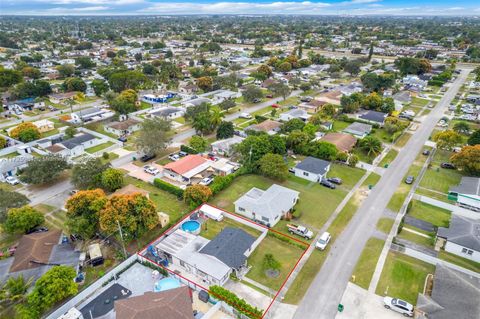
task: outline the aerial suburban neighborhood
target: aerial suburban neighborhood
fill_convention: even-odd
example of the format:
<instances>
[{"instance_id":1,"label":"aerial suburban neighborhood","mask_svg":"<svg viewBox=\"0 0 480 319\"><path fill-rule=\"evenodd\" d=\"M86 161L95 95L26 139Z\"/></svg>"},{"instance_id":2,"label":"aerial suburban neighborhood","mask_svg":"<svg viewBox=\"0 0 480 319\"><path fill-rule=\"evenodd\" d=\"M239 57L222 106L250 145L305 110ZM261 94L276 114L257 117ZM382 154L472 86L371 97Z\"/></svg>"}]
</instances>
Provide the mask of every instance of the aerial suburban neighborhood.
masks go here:
<instances>
[{"instance_id":1,"label":"aerial suburban neighborhood","mask_svg":"<svg viewBox=\"0 0 480 319\"><path fill-rule=\"evenodd\" d=\"M480 319L480 4L461 0L457 8L418 0L413 8L401 7L393 0L372 1L252 2L122 0L4 1L0 7L0 318L40 319L236 319L392 319L406 317L426 319Z\"/></svg>"}]
</instances>

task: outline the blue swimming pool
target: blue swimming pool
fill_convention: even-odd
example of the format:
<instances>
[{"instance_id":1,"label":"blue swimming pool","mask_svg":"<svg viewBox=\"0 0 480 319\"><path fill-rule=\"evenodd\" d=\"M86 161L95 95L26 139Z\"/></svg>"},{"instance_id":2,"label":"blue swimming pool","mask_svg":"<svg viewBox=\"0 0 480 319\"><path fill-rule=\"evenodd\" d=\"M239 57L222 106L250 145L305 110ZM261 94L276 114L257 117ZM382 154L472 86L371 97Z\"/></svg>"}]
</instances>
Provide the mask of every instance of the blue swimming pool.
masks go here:
<instances>
[{"instance_id":1,"label":"blue swimming pool","mask_svg":"<svg viewBox=\"0 0 480 319\"><path fill-rule=\"evenodd\" d=\"M177 288L181 286L180 282L176 279L175 278L167 277L156 282L154 286L154 292L159 292Z\"/></svg>"},{"instance_id":2,"label":"blue swimming pool","mask_svg":"<svg viewBox=\"0 0 480 319\"><path fill-rule=\"evenodd\" d=\"M200 230L200 224L198 221L192 220L191 220L184 222L181 226L181 227L183 231L195 234L198 234Z\"/></svg>"}]
</instances>

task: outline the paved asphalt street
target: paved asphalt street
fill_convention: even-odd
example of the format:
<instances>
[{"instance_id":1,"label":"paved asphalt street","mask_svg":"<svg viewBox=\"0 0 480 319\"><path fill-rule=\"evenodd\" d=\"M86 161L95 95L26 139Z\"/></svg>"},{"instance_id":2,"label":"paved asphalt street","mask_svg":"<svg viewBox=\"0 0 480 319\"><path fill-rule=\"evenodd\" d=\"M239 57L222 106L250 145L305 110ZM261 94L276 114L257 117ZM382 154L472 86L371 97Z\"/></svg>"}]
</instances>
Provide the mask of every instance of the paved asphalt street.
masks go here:
<instances>
[{"instance_id":1,"label":"paved asphalt street","mask_svg":"<svg viewBox=\"0 0 480 319\"><path fill-rule=\"evenodd\" d=\"M335 318L337 308L358 259L368 239L374 232L378 220L382 215L389 201L411 165L429 137L436 124L440 120L448 106L455 96L468 74L469 70L462 70L462 72L452 84L450 88L429 115L419 127L416 132L389 167L387 173L383 175L368 197L363 203L340 236L336 239L322 268L313 281L297 310L293 319L308 319Z\"/></svg>"},{"instance_id":2,"label":"paved asphalt street","mask_svg":"<svg viewBox=\"0 0 480 319\"><path fill-rule=\"evenodd\" d=\"M241 111L231 114L226 115L224 119L226 121L232 121L240 117L241 113L253 113L266 107L279 102L284 98L278 97L276 98L270 99L264 102L256 104L255 105L241 110ZM195 129L188 129L174 136L172 140L173 143L177 143L181 142L190 137L196 134ZM300 90L294 90L289 97L292 97L300 95L303 92Z\"/></svg>"}]
</instances>

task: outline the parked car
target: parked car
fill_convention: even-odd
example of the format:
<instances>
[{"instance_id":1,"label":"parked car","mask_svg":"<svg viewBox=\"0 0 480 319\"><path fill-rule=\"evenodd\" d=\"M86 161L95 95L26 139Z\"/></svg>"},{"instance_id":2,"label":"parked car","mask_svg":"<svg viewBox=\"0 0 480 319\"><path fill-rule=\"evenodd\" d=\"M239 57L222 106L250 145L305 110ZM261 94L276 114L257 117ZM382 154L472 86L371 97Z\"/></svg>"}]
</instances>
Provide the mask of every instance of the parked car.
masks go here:
<instances>
[{"instance_id":1,"label":"parked car","mask_svg":"<svg viewBox=\"0 0 480 319\"><path fill-rule=\"evenodd\" d=\"M454 169L456 168L452 163L444 162L440 164L441 168L448 169Z\"/></svg>"},{"instance_id":2,"label":"parked car","mask_svg":"<svg viewBox=\"0 0 480 319\"><path fill-rule=\"evenodd\" d=\"M294 168L290 168L287 170L291 173L295 173L295 172Z\"/></svg>"},{"instance_id":3,"label":"parked car","mask_svg":"<svg viewBox=\"0 0 480 319\"><path fill-rule=\"evenodd\" d=\"M126 136L122 136L118 138L118 140L124 143L127 142L127 137Z\"/></svg>"},{"instance_id":4,"label":"parked car","mask_svg":"<svg viewBox=\"0 0 480 319\"><path fill-rule=\"evenodd\" d=\"M318 240L315 245L317 249L323 250L325 249L331 238L331 234L328 232L324 232Z\"/></svg>"},{"instance_id":5,"label":"parked car","mask_svg":"<svg viewBox=\"0 0 480 319\"><path fill-rule=\"evenodd\" d=\"M253 103L260 103L261 101L261 99L259 98L255 98L253 101Z\"/></svg>"},{"instance_id":6,"label":"parked car","mask_svg":"<svg viewBox=\"0 0 480 319\"><path fill-rule=\"evenodd\" d=\"M43 232L47 232L48 230L48 228L46 227L42 227L38 226L40 227L35 227L27 231L26 234L38 233Z\"/></svg>"},{"instance_id":7,"label":"parked car","mask_svg":"<svg viewBox=\"0 0 480 319\"><path fill-rule=\"evenodd\" d=\"M70 190L69 193L70 196L74 195L79 191L76 189L72 189L74 190Z\"/></svg>"},{"instance_id":8,"label":"parked car","mask_svg":"<svg viewBox=\"0 0 480 319\"><path fill-rule=\"evenodd\" d=\"M424 150L423 150L422 154L426 156L430 155L430 150L426 149Z\"/></svg>"},{"instance_id":9,"label":"parked car","mask_svg":"<svg viewBox=\"0 0 480 319\"><path fill-rule=\"evenodd\" d=\"M180 157L184 157L188 155L189 154L183 151L179 151L181 152L178 152L178 154Z\"/></svg>"},{"instance_id":10,"label":"parked car","mask_svg":"<svg viewBox=\"0 0 480 319\"><path fill-rule=\"evenodd\" d=\"M203 178L199 183L200 185L204 185L206 186L212 183L213 182L213 178L209 177L205 177L207 178Z\"/></svg>"},{"instance_id":11,"label":"parked car","mask_svg":"<svg viewBox=\"0 0 480 319\"><path fill-rule=\"evenodd\" d=\"M15 185L19 184L19 180L16 177L12 176L7 176L5 179L6 183L10 184L11 185Z\"/></svg>"},{"instance_id":12,"label":"parked car","mask_svg":"<svg viewBox=\"0 0 480 319\"><path fill-rule=\"evenodd\" d=\"M390 309L394 311L398 312L402 314L406 317L413 317L414 311L414 306L409 303L403 300L395 298L390 297L386 296L388 297L384 297L384 306L386 309Z\"/></svg>"},{"instance_id":13,"label":"parked car","mask_svg":"<svg viewBox=\"0 0 480 319\"><path fill-rule=\"evenodd\" d=\"M239 117L242 118L247 119L251 119L252 117L250 113L241 113Z\"/></svg>"},{"instance_id":14,"label":"parked car","mask_svg":"<svg viewBox=\"0 0 480 319\"><path fill-rule=\"evenodd\" d=\"M155 159L155 155L153 154L147 154L143 155L140 159L142 162L146 162L153 159L154 157Z\"/></svg>"},{"instance_id":15,"label":"parked car","mask_svg":"<svg viewBox=\"0 0 480 319\"><path fill-rule=\"evenodd\" d=\"M266 98L273 98L273 95L272 94L268 94L267 93Z\"/></svg>"},{"instance_id":16,"label":"parked car","mask_svg":"<svg viewBox=\"0 0 480 319\"><path fill-rule=\"evenodd\" d=\"M159 170L156 168L152 166L148 165L147 165L143 167L144 171L145 172L152 175L156 175L159 174Z\"/></svg>"},{"instance_id":17,"label":"parked car","mask_svg":"<svg viewBox=\"0 0 480 319\"><path fill-rule=\"evenodd\" d=\"M320 184L331 189L335 189L336 188L335 184L334 184L331 182L325 179L322 179L320 182Z\"/></svg>"},{"instance_id":18,"label":"parked car","mask_svg":"<svg viewBox=\"0 0 480 319\"><path fill-rule=\"evenodd\" d=\"M330 177L332 178L327 178L327 182L328 181L335 184L340 185L343 183L342 179L337 177Z\"/></svg>"},{"instance_id":19,"label":"parked car","mask_svg":"<svg viewBox=\"0 0 480 319\"><path fill-rule=\"evenodd\" d=\"M311 231L307 228L303 226L291 224L287 224L288 231L292 234L295 234L305 238L306 239L311 239L313 236L313 232Z\"/></svg>"},{"instance_id":20,"label":"parked car","mask_svg":"<svg viewBox=\"0 0 480 319\"><path fill-rule=\"evenodd\" d=\"M280 105L276 104L272 104L271 107L274 108L280 108Z\"/></svg>"},{"instance_id":21,"label":"parked car","mask_svg":"<svg viewBox=\"0 0 480 319\"><path fill-rule=\"evenodd\" d=\"M409 175L405 180L405 183L408 184L412 184L414 181L414 176Z\"/></svg>"},{"instance_id":22,"label":"parked car","mask_svg":"<svg viewBox=\"0 0 480 319\"><path fill-rule=\"evenodd\" d=\"M174 161L176 161L180 159L180 156L177 154L171 154L167 157L171 160Z\"/></svg>"},{"instance_id":23,"label":"parked car","mask_svg":"<svg viewBox=\"0 0 480 319\"><path fill-rule=\"evenodd\" d=\"M308 96L303 96L305 97L301 97L300 101L303 102L310 102L312 99L312 97Z\"/></svg>"}]
</instances>

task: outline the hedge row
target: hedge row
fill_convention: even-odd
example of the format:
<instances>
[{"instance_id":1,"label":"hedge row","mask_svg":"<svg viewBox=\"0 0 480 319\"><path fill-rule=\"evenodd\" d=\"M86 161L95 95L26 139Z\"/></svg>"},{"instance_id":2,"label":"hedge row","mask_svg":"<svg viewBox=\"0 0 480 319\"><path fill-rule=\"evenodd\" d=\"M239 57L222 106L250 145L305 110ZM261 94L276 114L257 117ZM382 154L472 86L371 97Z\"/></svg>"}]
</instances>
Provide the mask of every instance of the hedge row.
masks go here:
<instances>
[{"instance_id":1,"label":"hedge row","mask_svg":"<svg viewBox=\"0 0 480 319\"><path fill-rule=\"evenodd\" d=\"M240 312L244 314L250 318L260 318L262 315L262 311L255 307L249 304L243 299L239 298L236 294L222 287L218 286L211 286L209 289L214 296L214 297L222 300Z\"/></svg>"},{"instance_id":2,"label":"hedge row","mask_svg":"<svg viewBox=\"0 0 480 319\"><path fill-rule=\"evenodd\" d=\"M194 149L186 145L181 144L180 150L189 154L198 154L198 152Z\"/></svg>"},{"instance_id":3,"label":"hedge row","mask_svg":"<svg viewBox=\"0 0 480 319\"><path fill-rule=\"evenodd\" d=\"M156 178L153 184L158 188L168 192L176 196L180 199L182 199L185 191L178 187L164 181L160 179Z\"/></svg>"},{"instance_id":4,"label":"hedge row","mask_svg":"<svg viewBox=\"0 0 480 319\"><path fill-rule=\"evenodd\" d=\"M213 194L214 195L219 194L218 193L226 188L231 185L234 179L239 176L243 175L247 173L246 169L242 167L234 173L231 174L226 176L215 176L214 180L210 186L209 186Z\"/></svg>"}]
</instances>

